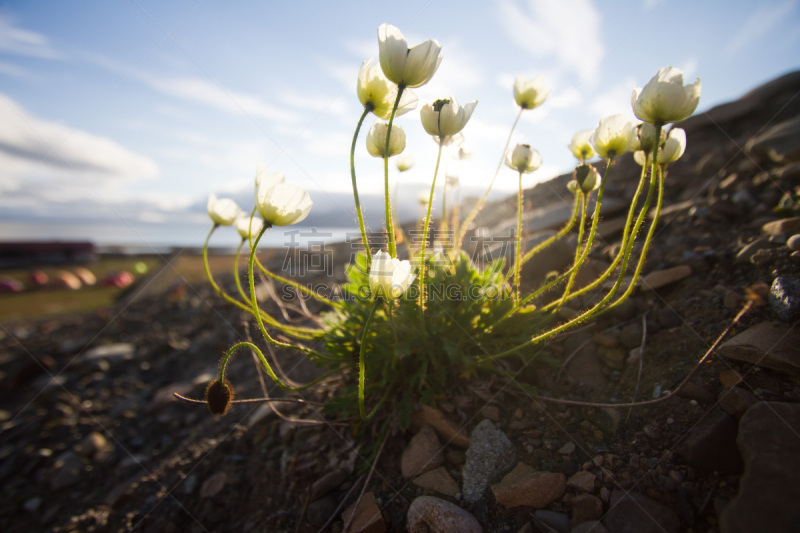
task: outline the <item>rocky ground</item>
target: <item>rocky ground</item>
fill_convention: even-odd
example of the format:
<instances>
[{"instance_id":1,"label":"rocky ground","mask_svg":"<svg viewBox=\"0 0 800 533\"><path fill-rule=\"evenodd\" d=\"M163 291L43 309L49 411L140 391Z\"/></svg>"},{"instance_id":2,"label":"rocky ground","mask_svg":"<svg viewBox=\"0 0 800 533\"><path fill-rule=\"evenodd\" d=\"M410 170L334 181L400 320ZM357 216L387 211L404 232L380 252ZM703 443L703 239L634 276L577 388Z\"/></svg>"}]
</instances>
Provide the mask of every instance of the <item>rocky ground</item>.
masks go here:
<instances>
[{"instance_id":1,"label":"rocky ground","mask_svg":"<svg viewBox=\"0 0 800 533\"><path fill-rule=\"evenodd\" d=\"M419 408L412 429L388 439L356 509L368 468L348 426L323 418L314 403L237 404L226 417L211 417L205 408L174 400L173 391L198 399L214 373L219 355L253 327L236 309L222 303L207 286L176 283L164 290L141 290L115 307L90 314L4 324L0 330L0 482L0 527L4 531L340 531L351 521L349 531L635 532L664 531L797 531L800 461L800 218L788 203L780 215L773 210L800 181L800 73L793 73L684 123L690 148L669 170L663 217L645 268L646 279L627 304L545 347L554 365L534 364L519 375L546 397L612 404L669 396L749 300L756 304L738 321L726 342L677 393L660 403L634 408L565 405L526 395L498 378L455 383L436 407ZM618 208L630 197L639 167L622 157L605 192L609 201L589 271L606 265L620 235ZM526 192L531 214L526 224L531 240L563 223L564 177ZM240 398L263 395L252 358L234 357L230 372ZM555 249L525 273L528 282L569 261L568 251ZM508 223L492 213L514 213L513 199L490 208L479 222L499 235ZM297 380L310 376L315 370L289 354L278 354ZM304 396L309 401L325 400L336 388L335 381ZM339 246L334 254L340 266L348 251Z\"/></svg>"}]
</instances>

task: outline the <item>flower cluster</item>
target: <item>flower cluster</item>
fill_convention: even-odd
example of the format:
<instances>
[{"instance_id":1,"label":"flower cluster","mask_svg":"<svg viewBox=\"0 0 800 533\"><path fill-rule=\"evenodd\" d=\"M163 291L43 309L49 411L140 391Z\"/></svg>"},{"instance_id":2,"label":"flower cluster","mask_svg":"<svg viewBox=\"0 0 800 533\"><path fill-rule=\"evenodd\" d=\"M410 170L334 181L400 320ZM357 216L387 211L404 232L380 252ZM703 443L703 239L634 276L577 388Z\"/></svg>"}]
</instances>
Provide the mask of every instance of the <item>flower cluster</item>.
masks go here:
<instances>
[{"instance_id":1,"label":"flower cluster","mask_svg":"<svg viewBox=\"0 0 800 533\"><path fill-rule=\"evenodd\" d=\"M512 94L519 111L489 187L466 216L460 217L457 203L449 217L446 209L447 192L458 188L458 171L445 171L440 225L448 239L437 239L430 231L437 178L445 147L460 162L472 152L464 146L464 130L476 110L477 99L462 106L452 95L420 105L419 119L425 132L437 142L438 153L429 190L419 195L421 239L411 244L394 224L389 179L389 159L394 157L398 172L408 171L415 163L406 150L406 132L394 121L416 109L419 100L412 90L432 80L442 60L440 43L432 39L411 47L399 29L385 23L378 28L378 61L364 60L356 78L356 95L363 108L350 148L350 175L363 249L347 270L349 282L341 289L355 297L338 302L268 270L257 258L258 241L269 228L303 222L313 205L307 190L285 182L285 174L256 167L253 210L244 212L232 199L210 195L207 207L213 226L208 239L218 227L234 225L242 239L239 252L248 241L247 291L237 277L238 298L229 295L214 282L207 263L208 238L204 250L207 273L214 289L226 300L252 315L264 340L275 347L296 350L333 372L355 377L342 392L337 414L367 420L378 414L397 417L404 428L416 403L430 402L456 379L482 371L505 372L495 361L510 354L529 356L534 346L623 302L634 290L660 214L667 166L682 156L686 147L686 131L671 125L689 117L697 107L701 90L700 81L684 86L681 70L666 66L632 96L633 114L644 122L636 124L621 114L603 117L595 128L578 131L566 146L578 161L567 188L575 199L571 218L556 234L526 251L523 239L523 176L542 167L542 155L527 142L508 148L521 113L544 105L550 92L542 77L516 77ZM631 203L618 253L606 270L593 281L575 290L574 281L594 244L604 188L616 159L629 152L642 167L639 185ZM460 247L487 197L504 163L518 175L517 214L513 261L475 262ZM358 135L368 114L376 117L366 136L366 152L384 162L385 247L370 242L360 205L355 160ZM286 324L259 307L254 279L257 272L329 307L316 329ZM572 231L578 234L573 264L531 292L523 294L522 266ZM233 387L225 377L228 359L240 348L253 349L270 378L287 391L300 389L280 379L258 345L248 341L236 344L226 352L217 377L208 388L207 403L214 414L223 414L235 402ZM552 327L563 304L594 290L596 303ZM602 176L590 162L595 156L606 161ZM561 295L542 302L544 292L558 289ZM594 214L587 212L594 193ZM471 295L466 301L457 297L458 293Z\"/></svg>"}]
</instances>

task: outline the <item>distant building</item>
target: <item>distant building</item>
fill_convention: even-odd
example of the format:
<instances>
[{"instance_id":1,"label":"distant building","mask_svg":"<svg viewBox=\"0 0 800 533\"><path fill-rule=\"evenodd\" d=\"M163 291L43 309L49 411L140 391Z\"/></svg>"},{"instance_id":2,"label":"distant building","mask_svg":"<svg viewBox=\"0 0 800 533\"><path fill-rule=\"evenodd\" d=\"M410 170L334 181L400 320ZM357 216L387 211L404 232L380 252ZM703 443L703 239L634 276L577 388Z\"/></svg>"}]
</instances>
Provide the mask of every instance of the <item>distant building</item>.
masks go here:
<instances>
[{"instance_id":1,"label":"distant building","mask_svg":"<svg viewBox=\"0 0 800 533\"><path fill-rule=\"evenodd\" d=\"M0 268L20 268L36 266L71 264L85 264L94 262L97 256L94 244L90 242L73 242L65 241L43 242L32 242L18 241L16 242L0 242Z\"/></svg>"}]
</instances>

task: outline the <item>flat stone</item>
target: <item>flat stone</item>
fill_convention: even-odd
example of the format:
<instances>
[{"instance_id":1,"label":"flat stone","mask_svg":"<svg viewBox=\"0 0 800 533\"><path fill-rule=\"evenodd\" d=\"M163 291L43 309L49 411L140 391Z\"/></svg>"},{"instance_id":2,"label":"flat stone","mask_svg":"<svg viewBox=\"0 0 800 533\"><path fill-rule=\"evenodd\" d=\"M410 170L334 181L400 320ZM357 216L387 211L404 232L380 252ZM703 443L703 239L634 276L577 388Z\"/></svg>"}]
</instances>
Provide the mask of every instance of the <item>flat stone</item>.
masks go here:
<instances>
[{"instance_id":1,"label":"flat stone","mask_svg":"<svg viewBox=\"0 0 800 533\"><path fill-rule=\"evenodd\" d=\"M779 123L750 139L745 145L745 150L751 153L778 163L800 160L800 116Z\"/></svg>"},{"instance_id":2,"label":"flat stone","mask_svg":"<svg viewBox=\"0 0 800 533\"><path fill-rule=\"evenodd\" d=\"M735 258L735 264L749 264L754 255L761 250L773 248L773 245L765 238L757 238L740 249Z\"/></svg>"},{"instance_id":3,"label":"flat stone","mask_svg":"<svg viewBox=\"0 0 800 533\"><path fill-rule=\"evenodd\" d=\"M745 461L745 471L739 482L739 492L720 515L720 532L725 533L743 533L757 531L776 533L796 532L800 523L800 513L796 503L800 501L800 484L798 480L800 465L800 405L777 402L760 402L749 409L740 421L738 443Z\"/></svg>"},{"instance_id":4,"label":"flat stone","mask_svg":"<svg viewBox=\"0 0 800 533\"><path fill-rule=\"evenodd\" d=\"M725 358L747 362L763 367L794 374L800 376L800 352L797 348L800 344L800 329L774 321L769 321L761 323L746 330L723 344L719 349L719 355Z\"/></svg>"},{"instance_id":5,"label":"flat stone","mask_svg":"<svg viewBox=\"0 0 800 533\"><path fill-rule=\"evenodd\" d=\"M86 360L98 359L99 358L114 359L118 358L125 359L130 359L134 357L136 348L132 343L116 343L112 344L99 346L89 349L82 354L81 359Z\"/></svg>"},{"instance_id":6,"label":"flat stone","mask_svg":"<svg viewBox=\"0 0 800 533\"><path fill-rule=\"evenodd\" d=\"M387 530L385 522L379 508L376 503L374 493L372 492L366 492L361 500L357 509L355 507L355 502L348 507L342 514L343 522L352 524L348 530L351 533L383 533Z\"/></svg>"},{"instance_id":7,"label":"flat stone","mask_svg":"<svg viewBox=\"0 0 800 533\"><path fill-rule=\"evenodd\" d=\"M685 459L687 463L699 469L724 473L738 473L742 471L742 458L736 445L737 425L737 420L723 410L714 410L694 426L679 448L679 452Z\"/></svg>"},{"instance_id":8,"label":"flat stone","mask_svg":"<svg viewBox=\"0 0 800 533\"><path fill-rule=\"evenodd\" d=\"M777 235L785 233L796 233L800 231L800 217L793 217L776 220L766 223L762 226L762 231L769 235Z\"/></svg>"},{"instance_id":9,"label":"flat stone","mask_svg":"<svg viewBox=\"0 0 800 533\"><path fill-rule=\"evenodd\" d=\"M572 533L609 533L608 529L601 522L592 520L578 525L570 531Z\"/></svg>"},{"instance_id":10,"label":"flat stone","mask_svg":"<svg viewBox=\"0 0 800 533\"><path fill-rule=\"evenodd\" d=\"M408 445L403 452L401 458L401 471L404 478L411 478L429 470L435 469L444 463L443 448L434 430L429 425L423 425L420 429L411 439Z\"/></svg>"},{"instance_id":11,"label":"flat stone","mask_svg":"<svg viewBox=\"0 0 800 533\"><path fill-rule=\"evenodd\" d=\"M537 508L543 508L562 496L566 488L566 476L562 473L555 473L538 471L523 463L518 463L514 469L510 472L498 483L491 486L492 492L497 502L507 508L526 506Z\"/></svg>"},{"instance_id":12,"label":"flat stone","mask_svg":"<svg viewBox=\"0 0 800 533\"><path fill-rule=\"evenodd\" d=\"M452 532L473 533L483 533L482 527L475 517L465 510L450 502L431 496L419 496L412 501L407 513L407 532L412 533L448 533Z\"/></svg>"},{"instance_id":13,"label":"flat stone","mask_svg":"<svg viewBox=\"0 0 800 533\"><path fill-rule=\"evenodd\" d=\"M720 405L727 413L739 420L749 408L759 402L758 397L751 392L740 387L728 387L721 392L718 399Z\"/></svg>"},{"instance_id":14,"label":"flat stone","mask_svg":"<svg viewBox=\"0 0 800 533\"><path fill-rule=\"evenodd\" d=\"M224 472L218 472L205 480L200 489L200 498L212 498L219 494L224 488L227 483L227 474Z\"/></svg>"},{"instance_id":15,"label":"flat stone","mask_svg":"<svg viewBox=\"0 0 800 533\"><path fill-rule=\"evenodd\" d=\"M596 496L589 494L582 494L573 498L571 502L571 516L570 525L575 526L591 520L597 520L603 515L603 502Z\"/></svg>"},{"instance_id":16,"label":"flat stone","mask_svg":"<svg viewBox=\"0 0 800 533\"><path fill-rule=\"evenodd\" d=\"M644 292L655 290L677 282L691 275L693 270L687 265L681 265L667 269L654 271L648 274L641 279L641 287Z\"/></svg>"},{"instance_id":17,"label":"flat stone","mask_svg":"<svg viewBox=\"0 0 800 533\"><path fill-rule=\"evenodd\" d=\"M458 483L454 480L442 465L436 469L425 472L413 480L414 484L423 488L429 489L454 498L460 491Z\"/></svg>"},{"instance_id":18,"label":"flat stone","mask_svg":"<svg viewBox=\"0 0 800 533\"><path fill-rule=\"evenodd\" d=\"M445 445L453 445L462 448L467 448L470 442L469 439L455 423L450 420L439 410L432 407L423 405L420 410L415 412L412 416L412 422L418 426L427 425L431 426Z\"/></svg>"},{"instance_id":19,"label":"flat stone","mask_svg":"<svg viewBox=\"0 0 800 533\"><path fill-rule=\"evenodd\" d=\"M512 469L516 463L516 450L508 437L489 420L484 420L475 427L470 437L470 444L466 454L466 462L462 472L462 494L465 501L469 503L474 503L481 499L489 484L495 482Z\"/></svg>"},{"instance_id":20,"label":"flat stone","mask_svg":"<svg viewBox=\"0 0 800 533\"><path fill-rule=\"evenodd\" d=\"M680 519L671 509L637 492L627 492L623 490L617 489L612 492L609 508L603 520L604 526L610 531L616 533L678 533L680 525Z\"/></svg>"},{"instance_id":21,"label":"flat stone","mask_svg":"<svg viewBox=\"0 0 800 533\"><path fill-rule=\"evenodd\" d=\"M596 475L591 472L584 470L577 472L570 477L567 482L567 486L574 489L585 492L593 492L596 478Z\"/></svg>"}]
</instances>

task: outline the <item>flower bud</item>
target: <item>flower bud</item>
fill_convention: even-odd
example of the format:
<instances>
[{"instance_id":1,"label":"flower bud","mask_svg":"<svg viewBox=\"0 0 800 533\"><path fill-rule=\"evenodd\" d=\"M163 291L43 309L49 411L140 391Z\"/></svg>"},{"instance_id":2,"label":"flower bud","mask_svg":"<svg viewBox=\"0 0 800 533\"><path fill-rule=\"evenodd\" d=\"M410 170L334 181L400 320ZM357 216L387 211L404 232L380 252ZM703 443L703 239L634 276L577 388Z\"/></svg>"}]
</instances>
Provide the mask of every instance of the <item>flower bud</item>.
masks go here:
<instances>
[{"instance_id":1,"label":"flower bud","mask_svg":"<svg viewBox=\"0 0 800 533\"><path fill-rule=\"evenodd\" d=\"M542 162L541 156L537 150L533 149L527 144L518 144L513 150L506 155L505 164L509 167L523 173L529 173L535 171L541 166Z\"/></svg>"},{"instance_id":2,"label":"flower bud","mask_svg":"<svg viewBox=\"0 0 800 533\"><path fill-rule=\"evenodd\" d=\"M592 165L583 164L577 166L573 172L573 177L582 192L587 193L587 194L599 188L601 181L601 175L596 171Z\"/></svg>"},{"instance_id":3,"label":"flower bud","mask_svg":"<svg viewBox=\"0 0 800 533\"><path fill-rule=\"evenodd\" d=\"M388 127L388 123L380 122L376 122L370 129L366 139L367 150L371 156L383 158L385 153ZM393 124L391 132L391 139L389 145L389 149L388 158L398 154L404 150L406 143L406 137L402 128L397 125Z\"/></svg>"},{"instance_id":4,"label":"flower bud","mask_svg":"<svg viewBox=\"0 0 800 533\"><path fill-rule=\"evenodd\" d=\"M225 380L221 382L217 378L209 383L205 393L205 398L210 412L215 415L225 415L228 411L235 396L234 390L229 381Z\"/></svg>"}]
</instances>

